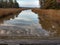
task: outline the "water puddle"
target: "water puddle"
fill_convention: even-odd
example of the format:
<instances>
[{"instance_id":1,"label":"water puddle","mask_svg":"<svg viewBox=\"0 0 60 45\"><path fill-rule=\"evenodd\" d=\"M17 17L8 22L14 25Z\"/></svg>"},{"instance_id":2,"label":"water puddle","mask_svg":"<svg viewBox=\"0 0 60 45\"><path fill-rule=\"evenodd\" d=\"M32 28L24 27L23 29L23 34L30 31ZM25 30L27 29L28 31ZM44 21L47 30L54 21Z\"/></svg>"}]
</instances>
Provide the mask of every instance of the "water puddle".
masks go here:
<instances>
[{"instance_id":1,"label":"water puddle","mask_svg":"<svg viewBox=\"0 0 60 45\"><path fill-rule=\"evenodd\" d=\"M19 14L17 17L15 15L14 18L10 18L10 20L4 20L3 24L0 24L1 25L0 29L3 30L2 33L5 29L7 32L8 33L10 33L10 36L12 34L16 35L17 35L17 34L22 36L22 35L29 36L29 35L32 36L44 36L42 37L47 36L49 36L49 32L43 29L42 28L41 24L39 24L38 14L36 14L33 12L31 11L33 10L25 10L20 13ZM13 31L16 31L16 34L15 33L13 33ZM12 31L12 32L10 32L8 31Z\"/></svg>"}]
</instances>

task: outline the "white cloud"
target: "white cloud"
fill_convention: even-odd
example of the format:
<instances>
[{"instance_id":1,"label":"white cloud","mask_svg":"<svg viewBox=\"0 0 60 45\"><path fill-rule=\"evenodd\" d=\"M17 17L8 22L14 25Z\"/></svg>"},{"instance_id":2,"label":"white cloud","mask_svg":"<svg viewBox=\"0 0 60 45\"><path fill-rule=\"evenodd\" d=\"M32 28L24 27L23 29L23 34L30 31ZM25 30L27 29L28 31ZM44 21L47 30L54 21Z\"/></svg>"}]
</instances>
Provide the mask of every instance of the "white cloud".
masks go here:
<instances>
[{"instance_id":1,"label":"white cloud","mask_svg":"<svg viewBox=\"0 0 60 45\"><path fill-rule=\"evenodd\" d=\"M19 4L19 6L24 7L41 7L39 5L39 1L37 0L20 0L22 1L17 1Z\"/></svg>"}]
</instances>

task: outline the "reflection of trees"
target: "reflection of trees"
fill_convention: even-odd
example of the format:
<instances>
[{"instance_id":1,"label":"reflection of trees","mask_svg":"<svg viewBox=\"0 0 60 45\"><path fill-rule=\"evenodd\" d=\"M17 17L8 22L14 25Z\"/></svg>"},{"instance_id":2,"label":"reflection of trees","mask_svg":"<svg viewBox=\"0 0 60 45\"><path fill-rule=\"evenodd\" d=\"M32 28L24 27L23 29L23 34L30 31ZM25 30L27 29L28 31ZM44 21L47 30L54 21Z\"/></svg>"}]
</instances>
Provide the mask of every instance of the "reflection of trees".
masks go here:
<instances>
[{"instance_id":1,"label":"reflection of trees","mask_svg":"<svg viewBox=\"0 0 60 45\"><path fill-rule=\"evenodd\" d=\"M0 8L18 8L19 7L17 1L15 0L0 0Z\"/></svg>"},{"instance_id":2,"label":"reflection of trees","mask_svg":"<svg viewBox=\"0 0 60 45\"><path fill-rule=\"evenodd\" d=\"M59 36L60 38L60 16L58 20L57 18L59 17L57 16L52 17L53 16L52 13L54 12L50 12L51 14L48 14L45 10L45 14L44 11L32 10L34 12L38 14L39 18L39 22L42 26L42 28L50 32L51 32L52 36L56 36L57 38ZM56 13L57 15L59 14L57 13ZM59 11L59 13L60 13L60 12ZM54 18L55 18L55 19L54 20ZM55 35L53 35L53 34L54 34ZM50 17L50 16L51 16L51 17Z\"/></svg>"},{"instance_id":3,"label":"reflection of trees","mask_svg":"<svg viewBox=\"0 0 60 45\"><path fill-rule=\"evenodd\" d=\"M3 24L5 20L8 20L13 19L18 16L18 14L22 11L19 12L8 16L2 17L0 19L0 24Z\"/></svg>"}]
</instances>

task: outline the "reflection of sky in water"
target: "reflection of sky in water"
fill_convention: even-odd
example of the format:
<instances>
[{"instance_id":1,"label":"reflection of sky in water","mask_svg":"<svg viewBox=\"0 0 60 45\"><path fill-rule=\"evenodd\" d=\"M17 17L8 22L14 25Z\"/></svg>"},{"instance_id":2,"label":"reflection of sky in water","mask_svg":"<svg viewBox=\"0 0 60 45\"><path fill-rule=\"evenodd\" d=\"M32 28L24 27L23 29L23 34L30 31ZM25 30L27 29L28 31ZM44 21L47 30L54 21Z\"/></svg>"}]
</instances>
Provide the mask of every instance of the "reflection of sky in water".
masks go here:
<instances>
[{"instance_id":1,"label":"reflection of sky in water","mask_svg":"<svg viewBox=\"0 0 60 45\"><path fill-rule=\"evenodd\" d=\"M8 23L13 24L21 24L21 23L25 24L29 24L34 23L38 24L39 20L38 22L38 15L34 13L30 10L25 10L21 12L18 16L19 17L15 17L15 19L7 20L9 21L4 21L4 23L10 24Z\"/></svg>"},{"instance_id":2,"label":"reflection of sky in water","mask_svg":"<svg viewBox=\"0 0 60 45\"><path fill-rule=\"evenodd\" d=\"M30 11L32 10L28 10L26 11L21 11L23 12L19 14L18 17L14 18L17 19L22 19L28 21L35 21L33 20L38 21L38 17L37 14L36 14L32 12Z\"/></svg>"},{"instance_id":3,"label":"reflection of sky in water","mask_svg":"<svg viewBox=\"0 0 60 45\"><path fill-rule=\"evenodd\" d=\"M41 24L39 24L39 22L38 15L33 12L30 10L25 10L21 12L18 16L18 17L13 18L15 19L7 20L8 21L5 20L3 25L7 26L19 26L19 31L22 26L23 30L24 28L26 32L26 28L28 31L29 34L29 30L32 35L43 36L49 36L50 32L47 31L43 29L42 28ZM12 28L16 29L14 27ZM22 29L21 28L21 30L22 30Z\"/></svg>"},{"instance_id":4,"label":"reflection of sky in water","mask_svg":"<svg viewBox=\"0 0 60 45\"><path fill-rule=\"evenodd\" d=\"M39 0L17 0L17 1L19 4L19 6L24 7L40 7L39 4Z\"/></svg>"}]
</instances>

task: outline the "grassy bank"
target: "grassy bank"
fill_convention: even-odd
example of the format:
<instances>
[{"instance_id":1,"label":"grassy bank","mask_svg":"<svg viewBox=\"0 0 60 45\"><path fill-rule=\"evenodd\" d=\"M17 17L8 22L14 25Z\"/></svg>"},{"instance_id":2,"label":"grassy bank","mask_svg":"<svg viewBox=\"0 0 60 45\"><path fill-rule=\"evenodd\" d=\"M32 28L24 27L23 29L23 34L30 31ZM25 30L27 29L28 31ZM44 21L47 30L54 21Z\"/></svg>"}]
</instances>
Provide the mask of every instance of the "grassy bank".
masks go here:
<instances>
[{"instance_id":1,"label":"grassy bank","mask_svg":"<svg viewBox=\"0 0 60 45\"><path fill-rule=\"evenodd\" d=\"M0 17L13 14L20 12L25 9L21 8L0 8Z\"/></svg>"},{"instance_id":2,"label":"grassy bank","mask_svg":"<svg viewBox=\"0 0 60 45\"><path fill-rule=\"evenodd\" d=\"M60 10L50 9L32 9L32 11L38 14L40 15L38 16L42 15L46 16L46 17L51 19L54 20L60 20Z\"/></svg>"},{"instance_id":3,"label":"grassy bank","mask_svg":"<svg viewBox=\"0 0 60 45\"><path fill-rule=\"evenodd\" d=\"M51 32L52 34L51 33L52 37L60 37L60 10L49 9L45 10L47 9L32 9L32 11L36 13L37 15L38 13L38 17L40 21L39 22L43 28L44 29ZM51 36L50 35L50 37L51 37Z\"/></svg>"}]
</instances>

